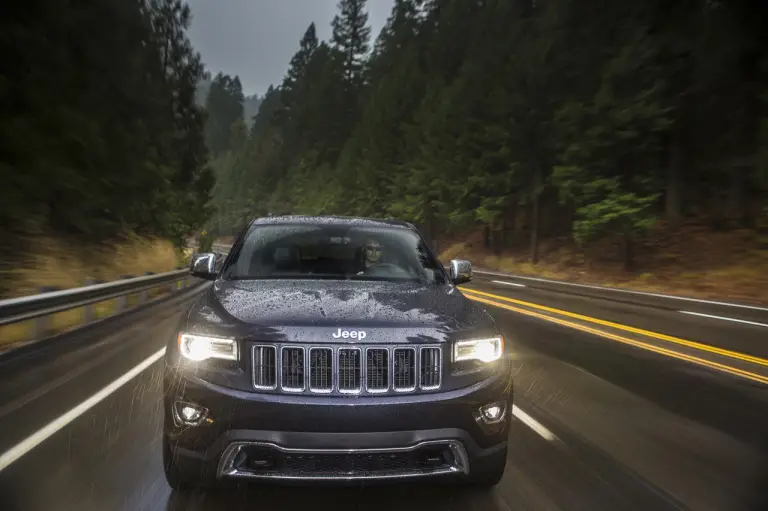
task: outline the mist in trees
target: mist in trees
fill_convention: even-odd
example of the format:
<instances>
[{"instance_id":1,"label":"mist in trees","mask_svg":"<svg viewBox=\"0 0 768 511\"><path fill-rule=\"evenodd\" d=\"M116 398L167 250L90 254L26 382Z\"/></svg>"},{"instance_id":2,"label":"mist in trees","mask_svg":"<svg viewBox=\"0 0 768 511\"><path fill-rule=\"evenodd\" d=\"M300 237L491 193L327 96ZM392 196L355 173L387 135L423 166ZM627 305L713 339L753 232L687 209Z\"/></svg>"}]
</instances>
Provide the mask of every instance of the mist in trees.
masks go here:
<instances>
[{"instance_id":1,"label":"mist in trees","mask_svg":"<svg viewBox=\"0 0 768 511\"><path fill-rule=\"evenodd\" d=\"M768 19L768 4L755 0L625 0L533 1L397 0L382 32L372 41L363 0L341 0L329 42L318 41L312 24L300 40L284 81L268 90L247 140L217 168L216 214L211 226L222 234L233 234L255 216L270 213L344 214L399 217L419 223L433 237L486 226L496 248L524 240L535 263L541 236L569 236L584 245L609 236L622 242L626 266L631 269L636 242L660 222L674 227L691 219L719 228L754 227L765 219L768 85L768 44L759 20Z\"/></svg>"}]
</instances>

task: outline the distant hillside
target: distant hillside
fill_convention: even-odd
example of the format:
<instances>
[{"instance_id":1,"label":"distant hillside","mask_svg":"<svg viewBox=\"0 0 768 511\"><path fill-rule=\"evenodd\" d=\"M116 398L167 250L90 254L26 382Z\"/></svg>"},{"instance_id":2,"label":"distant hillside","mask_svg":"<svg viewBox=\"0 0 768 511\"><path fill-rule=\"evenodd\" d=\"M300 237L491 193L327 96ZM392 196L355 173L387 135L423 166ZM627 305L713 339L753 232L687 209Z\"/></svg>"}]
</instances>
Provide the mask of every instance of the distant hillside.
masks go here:
<instances>
[{"instance_id":1,"label":"distant hillside","mask_svg":"<svg viewBox=\"0 0 768 511\"><path fill-rule=\"evenodd\" d=\"M253 117L257 114L263 99L257 94L250 96L246 96L243 104L244 112L244 119L249 130L253 123ZM204 79L198 84L197 93L197 103L202 106L204 106L211 87L212 79Z\"/></svg>"}]
</instances>

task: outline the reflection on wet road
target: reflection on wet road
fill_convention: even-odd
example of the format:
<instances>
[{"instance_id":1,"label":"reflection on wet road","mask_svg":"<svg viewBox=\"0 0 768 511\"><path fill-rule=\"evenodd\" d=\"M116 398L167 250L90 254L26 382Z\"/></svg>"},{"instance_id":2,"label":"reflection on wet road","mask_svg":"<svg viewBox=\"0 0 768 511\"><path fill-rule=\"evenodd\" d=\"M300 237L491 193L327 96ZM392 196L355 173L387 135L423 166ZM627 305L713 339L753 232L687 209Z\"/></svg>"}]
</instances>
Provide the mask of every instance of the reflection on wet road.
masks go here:
<instances>
[{"instance_id":1,"label":"reflection on wet road","mask_svg":"<svg viewBox=\"0 0 768 511\"><path fill-rule=\"evenodd\" d=\"M764 448L768 401L766 387L644 351L606 341L581 331L490 306L486 307L503 326L515 352L517 412L510 436L510 452L505 479L491 492L478 492L447 485L419 484L340 488L290 487L253 485L214 492L173 495L162 474L160 447L161 413L161 362L155 363L0 472L0 507L6 511L58 510L67 511L274 510L328 507L347 509L443 511L456 510L625 510L636 509L759 510L761 493L766 491ZM84 400L157 351L176 325L173 316L135 326L137 335L114 349L114 355L0 418L0 451L5 452L27 435ZM480 280L473 287L501 294L505 292ZM513 289L509 295L520 297L523 290Z\"/></svg>"}]
</instances>

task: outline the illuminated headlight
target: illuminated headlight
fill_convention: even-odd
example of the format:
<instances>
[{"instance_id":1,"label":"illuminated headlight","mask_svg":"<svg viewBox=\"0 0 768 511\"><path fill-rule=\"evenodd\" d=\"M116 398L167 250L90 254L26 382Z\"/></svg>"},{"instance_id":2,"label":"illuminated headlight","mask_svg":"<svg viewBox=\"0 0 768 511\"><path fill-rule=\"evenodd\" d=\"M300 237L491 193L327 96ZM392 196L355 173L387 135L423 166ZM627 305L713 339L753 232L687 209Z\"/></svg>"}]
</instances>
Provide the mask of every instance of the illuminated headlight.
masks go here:
<instances>
[{"instance_id":1,"label":"illuminated headlight","mask_svg":"<svg viewBox=\"0 0 768 511\"><path fill-rule=\"evenodd\" d=\"M238 351L237 342L233 339L213 337L181 333L179 336L179 348L182 355L186 358L195 361L201 361L212 358L237 361L238 357Z\"/></svg>"},{"instance_id":2,"label":"illuminated headlight","mask_svg":"<svg viewBox=\"0 0 768 511\"><path fill-rule=\"evenodd\" d=\"M503 352L504 343L503 339L500 335L499 337L461 341L457 341L454 345L454 361L458 362L471 360L475 360L488 363L499 359Z\"/></svg>"}]
</instances>

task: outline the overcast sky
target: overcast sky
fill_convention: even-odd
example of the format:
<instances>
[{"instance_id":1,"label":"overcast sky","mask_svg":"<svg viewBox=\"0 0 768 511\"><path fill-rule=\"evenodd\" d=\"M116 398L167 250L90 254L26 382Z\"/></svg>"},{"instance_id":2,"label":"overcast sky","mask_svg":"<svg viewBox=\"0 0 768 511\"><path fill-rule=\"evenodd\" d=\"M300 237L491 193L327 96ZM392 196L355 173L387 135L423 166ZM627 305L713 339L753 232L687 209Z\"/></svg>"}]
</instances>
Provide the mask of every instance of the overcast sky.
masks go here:
<instances>
[{"instance_id":1,"label":"overcast sky","mask_svg":"<svg viewBox=\"0 0 768 511\"><path fill-rule=\"evenodd\" d=\"M190 37L194 46L201 54L207 69L214 75L219 71L240 77L246 95L257 93L262 95L270 84L277 84L282 81L290 59L297 50L301 37L311 22L315 22L320 40L329 40L331 33L330 23L336 13L338 0L188 0L193 16ZM373 42L390 13L394 0L368 0L367 7Z\"/></svg>"}]
</instances>

